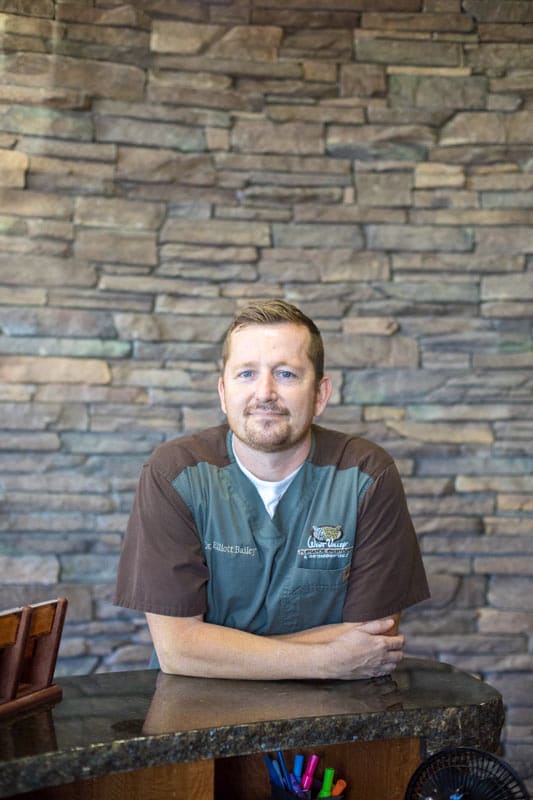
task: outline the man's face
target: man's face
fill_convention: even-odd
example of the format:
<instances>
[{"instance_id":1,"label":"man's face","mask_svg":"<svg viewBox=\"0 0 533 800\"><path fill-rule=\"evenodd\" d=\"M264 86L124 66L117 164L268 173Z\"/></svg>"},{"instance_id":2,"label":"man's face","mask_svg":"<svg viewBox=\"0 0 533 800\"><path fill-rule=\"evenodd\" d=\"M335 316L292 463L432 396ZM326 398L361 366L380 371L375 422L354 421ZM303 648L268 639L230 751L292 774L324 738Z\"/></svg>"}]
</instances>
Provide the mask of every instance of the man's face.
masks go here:
<instances>
[{"instance_id":1,"label":"man's face","mask_svg":"<svg viewBox=\"0 0 533 800\"><path fill-rule=\"evenodd\" d=\"M229 355L218 386L221 406L236 437L253 450L264 452L277 452L289 449L308 437L313 417L323 412L332 389L328 378L324 378L316 385L314 367L308 355L310 334L306 327L290 323L269 325L250 325L236 330L231 334Z\"/></svg>"}]
</instances>

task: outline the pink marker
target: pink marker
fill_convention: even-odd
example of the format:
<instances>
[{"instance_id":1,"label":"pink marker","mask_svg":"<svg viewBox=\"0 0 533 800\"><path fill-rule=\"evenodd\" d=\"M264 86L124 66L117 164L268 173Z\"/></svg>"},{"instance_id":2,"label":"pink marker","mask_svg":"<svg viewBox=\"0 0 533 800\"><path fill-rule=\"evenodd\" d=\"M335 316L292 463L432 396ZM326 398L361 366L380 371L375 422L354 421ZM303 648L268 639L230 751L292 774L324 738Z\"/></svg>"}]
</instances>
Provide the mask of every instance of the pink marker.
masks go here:
<instances>
[{"instance_id":1,"label":"pink marker","mask_svg":"<svg viewBox=\"0 0 533 800\"><path fill-rule=\"evenodd\" d=\"M303 775L301 781L301 788L305 790L309 789L311 786L314 773L319 760L319 756L312 754L309 758Z\"/></svg>"}]
</instances>

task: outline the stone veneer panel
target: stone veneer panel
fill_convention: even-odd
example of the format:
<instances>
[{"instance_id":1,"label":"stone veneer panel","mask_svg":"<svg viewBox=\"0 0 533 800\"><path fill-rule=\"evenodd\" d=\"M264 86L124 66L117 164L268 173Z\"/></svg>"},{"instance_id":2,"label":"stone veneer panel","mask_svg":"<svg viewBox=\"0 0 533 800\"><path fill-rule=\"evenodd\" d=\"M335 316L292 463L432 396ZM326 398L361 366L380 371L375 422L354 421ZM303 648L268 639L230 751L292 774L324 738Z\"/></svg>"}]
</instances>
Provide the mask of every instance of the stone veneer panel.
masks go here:
<instances>
[{"instance_id":1,"label":"stone veneer panel","mask_svg":"<svg viewBox=\"0 0 533 800\"><path fill-rule=\"evenodd\" d=\"M120 4L15 0L2 4L0 74L0 428L0 480L2 488L0 608L64 593L71 600L59 663L59 673L143 667L151 649L143 617L111 606L114 568L141 464L160 441L217 422L216 379L221 337L234 309L251 297L285 296L316 318L324 333L335 391L323 422L373 438L391 451L400 467L433 587L433 600L403 617L411 653L441 658L482 676L502 690L507 706L506 758L533 782L533 702L526 678L533 668L533 454L531 322L533 309L533 104L533 4L492 0L334 0L324 5L304 0L127 2Z\"/></svg>"}]
</instances>

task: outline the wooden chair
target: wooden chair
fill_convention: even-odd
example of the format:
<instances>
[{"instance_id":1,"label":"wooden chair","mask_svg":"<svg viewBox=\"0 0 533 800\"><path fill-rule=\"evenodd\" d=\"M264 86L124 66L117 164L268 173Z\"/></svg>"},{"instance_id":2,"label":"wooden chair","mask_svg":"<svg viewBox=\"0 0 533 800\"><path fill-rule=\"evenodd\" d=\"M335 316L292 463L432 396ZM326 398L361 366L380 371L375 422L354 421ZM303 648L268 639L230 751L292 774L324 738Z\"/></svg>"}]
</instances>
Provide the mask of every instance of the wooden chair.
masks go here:
<instances>
[{"instance_id":1,"label":"wooden chair","mask_svg":"<svg viewBox=\"0 0 533 800\"><path fill-rule=\"evenodd\" d=\"M46 702L57 702L63 695L60 687L52 683L67 606L66 597L0 612L0 718Z\"/></svg>"}]
</instances>

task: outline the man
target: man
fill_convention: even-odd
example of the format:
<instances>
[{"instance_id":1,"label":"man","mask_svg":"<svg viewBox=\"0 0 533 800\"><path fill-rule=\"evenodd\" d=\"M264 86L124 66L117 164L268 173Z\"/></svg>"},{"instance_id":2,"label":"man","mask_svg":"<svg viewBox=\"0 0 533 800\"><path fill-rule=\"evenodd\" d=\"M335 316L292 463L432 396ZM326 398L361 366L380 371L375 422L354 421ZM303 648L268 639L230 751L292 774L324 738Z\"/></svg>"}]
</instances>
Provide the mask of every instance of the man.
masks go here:
<instances>
[{"instance_id":1,"label":"man","mask_svg":"<svg viewBox=\"0 0 533 800\"><path fill-rule=\"evenodd\" d=\"M218 393L228 424L169 441L158 448L143 468L121 556L115 603L145 612L162 671L195 676L247 679L367 678L391 673L403 656L404 638L396 632L401 610L428 597L426 577L399 476L391 457L372 442L317 426L312 421L324 411L331 393L331 381L323 372L324 358L322 339L316 325L296 307L278 299L249 304L236 316L226 335Z\"/></svg>"}]
</instances>

